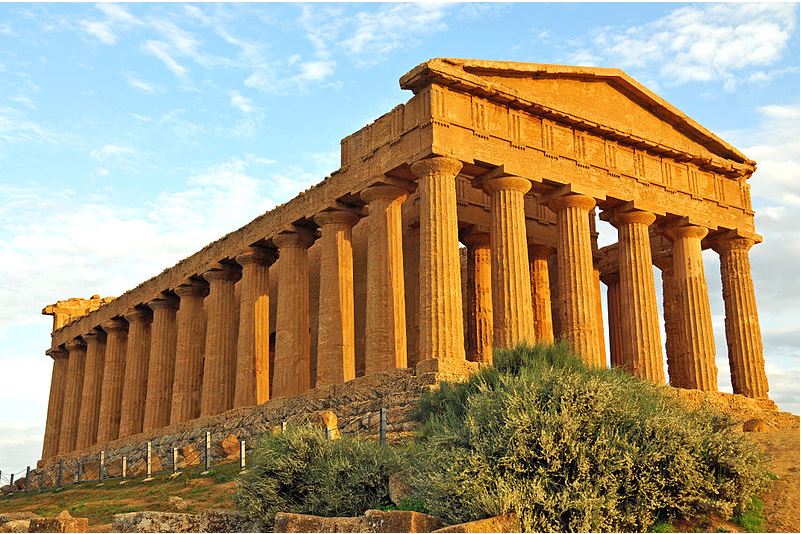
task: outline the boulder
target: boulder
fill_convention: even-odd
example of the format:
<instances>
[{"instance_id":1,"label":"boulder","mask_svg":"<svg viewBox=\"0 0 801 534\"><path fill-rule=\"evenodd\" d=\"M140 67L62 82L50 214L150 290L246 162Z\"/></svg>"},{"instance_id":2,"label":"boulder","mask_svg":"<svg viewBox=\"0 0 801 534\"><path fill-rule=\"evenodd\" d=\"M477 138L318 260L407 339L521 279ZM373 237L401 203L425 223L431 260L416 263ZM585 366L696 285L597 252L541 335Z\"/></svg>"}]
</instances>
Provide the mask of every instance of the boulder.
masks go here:
<instances>
[{"instance_id":1,"label":"boulder","mask_svg":"<svg viewBox=\"0 0 801 534\"><path fill-rule=\"evenodd\" d=\"M5 494L10 492L11 490L11 486L7 484L7 485L0 486L0 494Z\"/></svg>"},{"instance_id":2,"label":"boulder","mask_svg":"<svg viewBox=\"0 0 801 534\"><path fill-rule=\"evenodd\" d=\"M258 526L242 512L226 510L205 510L200 515L206 522L208 532L259 532Z\"/></svg>"},{"instance_id":3,"label":"boulder","mask_svg":"<svg viewBox=\"0 0 801 534\"><path fill-rule=\"evenodd\" d=\"M519 517L514 513L510 513L489 518L453 525L436 530L433 532L464 533L506 533L504 532L514 533L521 532L521 529Z\"/></svg>"},{"instance_id":4,"label":"boulder","mask_svg":"<svg viewBox=\"0 0 801 534\"><path fill-rule=\"evenodd\" d=\"M0 513L0 526L8 522L16 520L28 520L40 517L39 515L32 512L26 511L22 511L18 512L10 512Z\"/></svg>"},{"instance_id":5,"label":"boulder","mask_svg":"<svg viewBox=\"0 0 801 534\"><path fill-rule=\"evenodd\" d=\"M239 458L240 450L240 441L235 435L231 434L221 440L220 445L224 452L226 460L234 460Z\"/></svg>"},{"instance_id":6,"label":"boulder","mask_svg":"<svg viewBox=\"0 0 801 534\"><path fill-rule=\"evenodd\" d=\"M26 477L22 477L14 481L15 491L24 491L25 489Z\"/></svg>"},{"instance_id":7,"label":"boulder","mask_svg":"<svg viewBox=\"0 0 801 534\"><path fill-rule=\"evenodd\" d=\"M29 532L31 519L17 519L15 520L8 521L0 525L0 533L25 533Z\"/></svg>"},{"instance_id":8,"label":"boulder","mask_svg":"<svg viewBox=\"0 0 801 534\"><path fill-rule=\"evenodd\" d=\"M186 502L181 497L175 496L170 496L168 499L168 503L171 508L179 512L186 510L188 506Z\"/></svg>"},{"instance_id":9,"label":"boulder","mask_svg":"<svg viewBox=\"0 0 801 534\"><path fill-rule=\"evenodd\" d=\"M770 429L765 421L757 418L753 418L748 420L743 423L743 431L746 432L765 433L770 432Z\"/></svg>"},{"instance_id":10,"label":"boulder","mask_svg":"<svg viewBox=\"0 0 801 534\"><path fill-rule=\"evenodd\" d=\"M391 474L389 478L389 498L394 504L400 506L401 502L409 498L410 490L406 478L406 474L402 472Z\"/></svg>"},{"instance_id":11,"label":"boulder","mask_svg":"<svg viewBox=\"0 0 801 534\"><path fill-rule=\"evenodd\" d=\"M134 512L114 515L112 521L112 531L128 533L133 532L208 532L206 520L197 515L184 513L143 511L145 512Z\"/></svg>"},{"instance_id":12,"label":"boulder","mask_svg":"<svg viewBox=\"0 0 801 534\"><path fill-rule=\"evenodd\" d=\"M180 449L179 469L183 469L194 466L199 465L203 460L201 453L199 453L194 445L188 445Z\"/></svg>"},{"instance_id":13,"label":"boulder","mask_svg":"<svg viewBox=\"0 0 801 534\"><path fill-rule=\"evenodd\" d=\"M370 532L383 533L406 532L412 533L419 532L431 532L443 526L439 519L430 515L412 511L394 510L389 511L367 510L364 516L367 522L367 530Z\"/></svg>"},{"instance_id":14,"label":"boulder","mask_svg":"<svg viewBox=\"0 0 801 534\"><path fill-rule=\"evenodd\" d=\"M368 532L367 525L365 517L324 517L311 515L280 512L276 514L273 532L293 533L306 532L324 533L343 532Z\"/></svg>"},{"instance_id":15,"label":"boulder","mask_svg":"<svg viewBox=\"0 0 801 534\"><path fill-rule=\"evenodd\" d=\"M75 518L70 515L68 511L64 510L56 516L51 518L31 518L28 532L65 533L87 532L89 527L88 518Z\"/></svg>"}]
</instances>

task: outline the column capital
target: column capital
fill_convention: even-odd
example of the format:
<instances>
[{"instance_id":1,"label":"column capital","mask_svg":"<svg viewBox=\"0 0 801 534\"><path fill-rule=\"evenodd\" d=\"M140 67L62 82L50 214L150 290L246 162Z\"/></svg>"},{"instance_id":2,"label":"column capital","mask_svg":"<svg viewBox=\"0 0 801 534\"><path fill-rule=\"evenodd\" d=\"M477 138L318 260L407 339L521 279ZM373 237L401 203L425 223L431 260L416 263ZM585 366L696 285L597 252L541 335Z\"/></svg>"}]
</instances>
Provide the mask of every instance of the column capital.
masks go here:
<instances>
[{"instance_id":1,"label":"column capital","mask_svg":"<svg viewBox=\"0 0 801 534\"><path fill-rule=\"evenodd\" d=\"M432 175L445 176L456 178L461 170L463 166L462 162L457 159L443 156L435 156L430 158L419 160L411 164L410 168L412 173L419 178Z\"/></svg>"},{"instance_id":2,"label":"column capital","mask_svg":"<svg viewBox=\"0 0 801 534\"><path fill-rule=\"evenodd\" d=\"M360 195L363 200L369 204L374 201L380 199L392 201L397 199L401 199L405 200L409 196L410 190L397 185L382 183L376 183L361 191Z\"/></svg>"},{"instance_id":3,"label":"column capital","mask_svg":"<svg viewBox=\"0 0 801 534\"><path fill-rule=\"evenodd\" d=\"M95 342L105 337L105 332L97 330L98 329L94 329L86 333L81 336L87 344Z\"/></svg>"},{"instance_id":4,"label":"column capital","mask_svg":"<svg viewBox=\"0 0 801 534\"><path fill-rule=\"evenodd\" d=\"M692 225L686 225L682 226L674 226L666 228L664 232L665 236L672 241L683 238L694 238L699 240L704 238L708 233L708 229L704 227Z\"/></svg>"},{"instance_id":5,"label":"column capital","mask_svg":"<svg viewBox=\"0 0 801 534\"><path fill-rule=\"evenodd\" d=\"M616 227L628 224L642 224L649 226L656 221L656 215L650 212L642 210L631 210L627 211L613 211L609 220L612 225Z\"/></svg>"},{"instance_id":6,"label":"column capital","mask_svg":"<svg viewBox=\"0 0 801 534\"><path fill-rule=\"evenodd\" d=\"M241 266L244 266L248 264L257 264L265 266L268 266L276 260L277 255L275 250L262 247L249 246L247 250L235 257L235 261Z\"/></svg>"},{"instance_id":7,"label":"column capital","mask_svg":"<svg viewBox=\"0 0 801 534\"><path fill-rule=\"evenodd\" d=\"M68 358L68 350L62 346L58 346L45 351L45 354L49 356L54 360L62 358Z\"/></svg>"},{"instance_id":8,"label":"column capital","mask_svg":"<svg viewBox=\"0 0 801 534\"><path fill-rule=\"evenodd\" d=\"M185 283L181 284L174 289L175 294L182 298L192 296L204 297L208 295L209 291L208 283L204 281L193 279L189 279Z\"/></svg>"},{"instance_id":9,"label":"column capital","mask_svg":"<svg viewBox=\"0 0 801 534\"><path fill-rule=\"evenodd\" d=\"M525 178L517 176L499 176L501 177L486 178L481 181L482 189L488 194L498 191L510 190L511 191L517 191L523 194L527 193L531 188L531 181Z\"/></svg>"},{"instance_id":10,"label":"column capital","mask_svg":"<svg viewBox=\"0 0 801 534\"><path fill-rule=\"evenodd\" d=\"M172 309L177 310L179 306L179 299L174 295L166 294L162 294L162 295L148 302L147 305L151 310L164 309Z\"/></svg>"},{"instance_id":11,"label":"column capital","mask_svg":"<svg viewBox=\"0 0 801 534\"><path fill-rule=\"evenodd\" d=\"M555 253L555 249L551 246L540 244L528 244L529 258L532 259L548 259L551 255Z\"/></svg>"},{"instance_id":12,"label":"column capital","mask_svg":"<svg viewBox=\"0 0 801 534\"><path fill-rule=\"evenodd\" d=\"M673 270L673 255L664 255L662 256L654 256L652 259L652 263L663 272Z\"/></svg>"},{"instance_id":13,"label":"column capital","mask_svg":"<svg viewBox=\"0 0 801 534\"><path fill-rule=\"evenodd\" d=\"M483 246L490 246L491 237L489 232L472 231L468 232L462 233L459 238L462 243L468 247Z\"/></svg>"},{"instance_id":14,"label":"column capital","mask_svg":"<svg viewBox=\"0 0 801 534\"><path fill-rule=\"evenodd\" d=\"M554 197L549 199L546 203L547 205L552 211L557 212L565 208L576 207L586 210L588 212L594 208L596 204L596 200L592 197L582 194L574 194L570 193L563 195Z\"/></svg>"},{"instance_id":15,"label":"column capital","mask_svg":"<svg viewBox=\"0 0 801 534\"><path fill-rule=\"evenodd\" d=\"M319 213L314 216L314 221L321 227L332 224L344 224L352 227L359 221L360 217L356 213L345 210L327 210Z\"/></svg>"},{"instance_id":16,"label":"column capital","mask_svg":"<svg viewBox=\"0 0 801 534\"><path fill-rule=\"evenodd\" d=\"M86 344L82 337L77 337L70 340L65 343L65 348L69 351L81 350L86 348Z\"/></svg>"},{"instance_id":17,"label":"column capital","mask_svg":"<svg viewBox=\"0 0 801 534\"><path fill-rule=\"evenodd\" d=\"M144 307L132 307L127 310L123 317L131 324L135 322L140 323L149 323L152 319L152 312L150 308Z\"/></svg>"},{"instance_id":18,"label":"column capital","mask_svg":"<svg viewBox=\"0 0 801 534\"><path fill-rule=\"evenodd\" d=\"M754 239L747 237L724 234L712 240L711 248L719 254L734 250L747 252L757 241Z\"/></svg>"},{"instance_id":19,"label":"column capital","mask_svg":"<svg viewBox=\"0 0 801 534\"><path fill-rule=\"evenodd\" d=\"M241 273L239 269L233 265L221 263L217 263L217 264L202 274L202 277L209 282L221 280L236 282L241 277Z\"/></svg>"},{"instance_id":20,"label":"column capital","mask_svg":"<svg viewBox=\"0 0 801 534\"><path fill-rule=\"evenodd\" d=\"M619 272L611 272L605 273L600 275L600 279L607 287L619 283L620 275L619 277Z\"/></svg>"},{"instance_id":21,"label":"column capital","mask_svg":"<svg viewBox=\"0 0 801 534\"><path fill-rule=\"evenodd\" d=\"M128 331L128 322L121 318L113 318L101 324L101 327L106 333L122 331Z\"/></svg>"},{"instance_id":22,"label":"column capital","mask_svg":"<svg viewBox=\"0 0 801 534\"><path fill-rule=\"evenodd\" d=\"M312 245L315 239L314 235L308 230L299 228L295 230L282 232L272 237L273 243L277 246L279 250L285 248L301 248L305 249Z\"/></svg>"}]
</instances>

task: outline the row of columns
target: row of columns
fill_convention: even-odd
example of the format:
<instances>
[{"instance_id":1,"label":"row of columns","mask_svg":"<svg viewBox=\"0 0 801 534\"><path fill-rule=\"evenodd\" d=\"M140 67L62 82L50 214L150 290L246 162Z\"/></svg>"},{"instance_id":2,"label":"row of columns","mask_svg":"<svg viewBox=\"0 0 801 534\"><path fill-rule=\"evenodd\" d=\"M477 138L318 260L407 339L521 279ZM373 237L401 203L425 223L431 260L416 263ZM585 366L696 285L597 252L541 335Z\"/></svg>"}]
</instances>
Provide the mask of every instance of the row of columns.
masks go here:
<instances>
[{"instance_id":1,"label":"row of columns","mask_svg":"<svg viewBox=\"0 0 801 534\"><path fill-rule=\"evenodd\" d=\"M236 257L237 265L220 263L201 275L205 281L193 279L89 333L51 352L55 362L44 457L183 421L306 391L311 387L311 352L308 249L316 237L305 228L293 227L271 238L280 258L276 272L278 287L274 365L270 382L269 335L269 267L276 259L273 251L253 247ZM596 206L593 197L569 193L548 198L547 205L556 213L558 322L551 316L551 291L547 264L553 249L526 243L524 197L532 183L520 177L490 174L476 180L490 198L490 233L461 235L468 248L468 290L467 351L463 329L458 227L455 180L463 165L455 159L436 157L414 163L410 169L419 179L420 232L419 297L419 360L490 362L492 347L510 347L522 342L552 342L556 321L561 335L589 365L605 365L596 271L593 264L589 216ZM407 366L401 208L413 185L384 180L360 193L367 205L368 231L365 374ZM626 212L612 218L620 233L620 271L614 292L616 330L611 339L613 361L654 382L664 382L648 230L656 217L643 212ZM352 229L360 215L350 210L328 209L314 217L321 233L317 385L339 383L355 378ZM681 349L674 353L676 366L688 374L682 383L705 389L714 381L714 351L700 248L701 229L682 227L669 231L674 243L672 285L680 331L668 339ZM751 284L741 274L748 261L738 247L725 247L724 293L727 297L727 333L731 324L734 355L755 351L760 340ZM751 377L757 364L742 362L743 385L759 382ZM234 286L241 276L239 314Z\"/></svg>"}]
</instances>

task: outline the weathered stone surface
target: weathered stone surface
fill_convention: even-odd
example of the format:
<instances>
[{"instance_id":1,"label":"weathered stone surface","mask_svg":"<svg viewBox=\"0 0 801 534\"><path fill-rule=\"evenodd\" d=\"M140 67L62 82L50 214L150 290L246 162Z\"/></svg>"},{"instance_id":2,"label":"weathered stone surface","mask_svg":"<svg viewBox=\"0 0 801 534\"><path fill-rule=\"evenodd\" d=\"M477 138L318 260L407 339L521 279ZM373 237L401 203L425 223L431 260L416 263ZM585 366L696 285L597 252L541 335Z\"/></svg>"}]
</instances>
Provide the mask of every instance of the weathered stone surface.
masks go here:
<instances>
[{"instance_id":1,"label":"weathered stone surface","mask_svg":"<svg viewBox=\"0 0 801 534\"><path fill-rule=\"evenodd\" d=\"M75 518L70 515L68 511L64 510L55 517L43 518L31 518L29 526L29 532L67 533L88 532L89 523L87 518Z\"/></svg>"},{"instance_id":2,"label":"weathered stone surface","mask_svg":"<svg viewBox=\"0 0 801 534\"><path fill-rule=\"evenodd\" d=\"M367 529L367 520L363 517L324 517L311 515L277 512L274 524L274 532L294 533L305 532L329 533L336 532L369 532Z\"/></svg>"},{"instance_id":3,"label":"weathered stone surface","mask_svg":"<svg viewBox=\"0 0 801 534\"><path fill-rule=\"evenodd\" d=\"M765 421L761 419L749 419L743 423L742 428L744 432L766 433L771 431Z\"/></svg>"},{"instance_id":4,"label":"weathered stone surface","mask_svg":"<svg viewBox=\"0 0 801 534\"><path fill-rule=\"evenodd\" d=\"M133 532L207 532L208 520L200 516L186 513L164 512L152 512L146 511L113 515L112 531L128 533Z\"/></svg>"},{"instance_id":5,"label":"weathered stone surface","mask_svg":"<svg viewBox=\"0 0 801 534\"><path fill-rule=\"evenodd\" d=\"M30 531L30 519L16 519L18 520L13 520L0 524L0 533L25 533Z\"/></svg>"},{"instance_id":6,"label":"weathered stone surface","mask_svg":"<svg viewBox=\"0 0 801 534\"><path fill-rule=\"evenodd\" d=\"M390 511L368 510L365 515L368 530L371 532L389 533L394 532L431 532L441 527L443 523L437 518L430 515L412 511L394 510Z\"/></svg>"},{"instance_id":7,"label":"weathered stone surface","mask_svg":"<svg viewBox=\"0 0 801 534\"><path fill-rule=\"evenodd\" d=\"M238 458L240 453L240 441L235 435L231 434L223 438L220 442L220 446L223 450L226 458L230 460Z\"/></svg>"},{"instance_id":8,"label":"weathered stone surface","mask_svg":"<svg viewBox=\"0 0 801 534\"><path fill-rule=\"evenodd\" d=\"M402 501L406 499L409 495L410 489L406 479L406 475L404 472L390 474L388 486L390 500L396 505L400 505Z\"/></svg>"},{"instance_id":9,"label":"weathered stone surface","mask_svg":"<svg viewBox=\"0 0 801 534\"><path fill-rule=\"evenodd\" d=\"M514 513L510 513L489 518L449 526L433 531L436 532L461 533L502 533L507 532L511 533L522 532L519 517Z\"/></svg>"},{"instance_id":10,"label":"weathered stone surface","mask_svg":"<svg viewBox=\"0 0 801 534\"><path fill-rule=\"evenodd\" d=\"M170 507L176 511L181 512L185 510L188 506L184 499L180 497L176 496L169 496L168 499L168 503Z\"/></svg>"},{"instance_id":11,"label":"weathered stone surface","mask_svg":"<svg viewBox=\"0 0 801 534\"><path fill-rule=\"evenodd\" d=\"M208 532L258 532L259 530L257 525L241 512L228 510L205 510L200 515L206 522L206 527Z\"/></svg>"},{"instance_id":12,"label":"weathered stone surface","mask_svg":"<svg viewBox=\"0 0 801 534\"><path fill-rule=\"evenodd\" d=\"M6 512L0 513L0 526L11 521L28 520L39 517L39 515L35 513L27 511L22 511L18 512Z\"/></svg>"}]
</instances>

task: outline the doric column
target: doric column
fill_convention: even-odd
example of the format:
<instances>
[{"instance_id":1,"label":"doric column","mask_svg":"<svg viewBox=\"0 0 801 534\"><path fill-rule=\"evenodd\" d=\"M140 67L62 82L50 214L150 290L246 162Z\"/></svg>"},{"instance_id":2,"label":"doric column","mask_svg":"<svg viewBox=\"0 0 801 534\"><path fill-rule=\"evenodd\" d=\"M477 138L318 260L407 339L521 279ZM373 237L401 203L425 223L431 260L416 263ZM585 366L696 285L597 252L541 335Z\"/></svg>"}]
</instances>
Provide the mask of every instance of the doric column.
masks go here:
<instances>
[{"instance_id":1,"label":"doric column","mask_svg":"<svg viewBox=\"0 0 801 534\"><path fill-rule=\"evenodd\" d=\"M578 194L570 194L551 199L547 205L556 213L557 223L558 290L560 301L560 322L563 335L573 349L587 364L601 367L605 366L599 344L597 312L596 308L592 253L588 215L595 205L595 200L589 196Z\"/></svg>"},{"instance_id":2,"label":"doric column","mask_svg":"<svg viewBox=\"0 0 801 534\"><path fill-rule=\"evenodd\" d=\"M621 317L619 293L619 273L612 273L601 277L601 279L607 286L607 303L609 334L610 356L610 367L624 367L621 324L620 315Z\"/></svg>"},{"instance_id":3,"label":"doric column","mask_svg":"<svg viewBox=\"0 0 801 534\"><path fill-rule=\"evenodd\" d=\"M412 163L411 170L419 179L420 240L419 293L420 324L419 329L419 359L465 360L464 335L456 194L456 178L462 167L462 163L456 159L444 157L433 157Z\"/></svg>"},{"instance_id":4,"label":"doric column","mask_svg":"<svg viewBox=\"0 0 801 534\"><path fill-rule=\"evenodd\" d=\"M606 348L603 315L603 309L601 295L601 288L600 271L596 265L593 270L593 282L594 298L596 313L596 330L598 334L598 340L599 354L598 359L601 366L606 366Z\"/></svg>"},{"instance_id":5,"label":"doric column","mask_svg":"<svg viewBox=\"0 0 801 534\"><path fill-rule=\"evenodd\" d=\"M124 317L129 322L129 328L126 352L126 361L125 378L123 390L119 437L124 437L142 432L147 386L150 351L150 334L152 318L152 313L149 308L135 307L128 310Z\"/></svg>"},{"instance_id":6,"label":"doric column","mask_svg":"<svg viewBox=\"0 0 801 534\"><path fill-rule=\"evenodd\" d=\"M106 334L106 350L102 386L97 438L97 443L105 443L118 438L121 413L121 405L126 363L126 354L128 331L128 324L124 319L115 318L107 321L101 325Z\"/></svg>"},{"instance_id":7,"label":"doric column","mask_svg":"<svg viewBox=\"0 0 801 534\"><path fill-rule=\"evenodd\" d=\"M720 268L725 309L725 324L731 379L734 393L756 398L767 398L768 390L760 328L748 251L754 243L753 239L725 235L715 241L713 248L720 256Z\"/></svg>"},{"instance_id":8,"label":"doric column","mask_svg":"<svg viewBox=\"0 0 801 534\"><path fill-rule=\"evenodd\" d=\"M320 226L321 236L319 241L320 251L320 272L317 350L317 386L341 383L355 378L354 285L353 272L352 228L360 218L352 212L338 210L321 212L315 218L315 222Z\"/></svg>"},{"instance_id":9,"label":"doric column","mask_svg":"<svg viewBox=\"0 0 801 534\"><path fill-rule=\"evenodd\" d=\"M702 257L701 241L709 231L702 227L689 225L671 228L665 231L666 236L673 241L673 269L678 299L677 306L677 316L680 320L682 341L679 363L687 380L680 387L712 391L717 391L717 370L715 362L715 348L710 307Z\"/></svg>"},{"instance_id":10,"label":"doric column","mask_svg":"<svg viewBox=\"0 0 801 534\"><path fill-rule=\"evenodd\" d=\"M654 259L654 264L661 270L663 303L663 316L665 332L665 351L667 363L669 383L674 387L686 387L687 379L684 375L684 370L681 365L680 358L681 350L680 345L682 341L681 326L681 318L677 316L678 310L678 298L673 273L673 256L669 255Z\"/></svg>"},{"instance_id":11,"label":"doric column","mask_svg":"<svg viewBox=\"0 0 801 534\"><path fill-rule=\"evenodd\" d=\"M551 307L551 296L549 276L548 259L554 252L553 248L543 245L530 245L528 250L529 256L529 266L531 286L534 332L535 342L548 344L553 343L554 339L553 325Z\"/></svg>"},{"instance_id":12,"label":"doric column","mask_svg":"<svg viewBox=\"0 0 801 534\"><path fill-rule=\"evenodd\" d=\"M620 314L624 366L634 375L658 384L665 382L658 311L653 273L653 267L649 233L648 228L657 219L653 213L637 210L614 214L611 221L618 229L619 284Z\"/></svg>"},{"instance_id":13,"label":"doric column","mask_svg":"<svg viewBox=\"0 0 801 534\"><path fill-rule=\"evenodd\" d=\"M468 360L487 364L491 364L493 360L493 315L490 234L474 232L464 235L461 240L467 248L466 267L467 289L466 293L467 307L467 346L466 350Z\"/></svg>"},{"instance_id":14,"label":"doric column","mask_svg":"<svg viewBox=\"0 0 801 534\"><path fill-rule=\"evenodd\" d=\"M86 448L96 443L104 368L106 337L105 333L94 330L82 336L86 344L86 357L83 381L81 405L76 443L76 451Z\"/></svg>"},{"instance_id":15,"label":"doric column","mask_svg":"<svg viewBox=\"0 0 801 534\"><path fill-rule=\"evenodd\" d=\"M169 425L173 385L175 370L177 334L176 321L176 313L180 300L174 295L162 294L162 296L149 302L148 306L153 312L153 320L151 330L151 338L150 359L148 368L147 391L143 427L143 431L159 428Z\"/></svg>"},{"instance_id":16,"label":"doric column","mask_svg":"<svg viewBox=\"0 0 801 534\"><path fill-rule=\"evenodd\" d=\"M240 284L240 297L239 330L237 348L234 400L234 407L250 406L266 402L269 398L269 340L270 334L269 315L270 309L269 292L270 288L269 275L269 266L275 259L274 251L251 246L246 252L237 256L236 260L242 267L242 276Z\"/></svg>"},{"instance_id":17,"label":"doric column","mask_svg":"<svg viewBox=\"0 0 801 534\"><path fill-rule=\"evenodd\" d=\"M510 348L522 342L535 342L527 240L525 223L524 196L531 186L530 180L512 175L482 180L482 186L490 198L493 318L493 347Z\"/></svg>"},{"instance_id":18,"label":"doric column","mask_svg":"<svg viewBox=\"0 0 801 534\"><path fill-rule=\"evenodd\" d=\"M200 414L201 386L203 378L203 367L206 330L206 320L202 302L209 292L209 287L205 281L192 279L178 286L174 290L180 301L176 317L176 325L177 331L176 344L175 374L173 383L170 416L170 424L198 418Z\"/></svg>"},{"instance_id":19,"label":"doric column","mask_svg":"<svg viewBox=\"0 0 801 534\"><path fill-rule=\"evenodd\" d=\"M281 233L271 239L278 249L279 259L276 265L278 290L276 316L276 337L273 378L271 398L276 398L297 395L307 391L311 386L310 335L310 320L308 248L313 243L313 236L307 231L299 229L295 231Z\"/></svg>"},{"instance_id":20,"label":"doric column","mask_svg":"<svg viewBox=\"0 0 801 534\"><path fill-rule=\"evenodd\" d=\"M58 453L63 454L75 450L82 397L83 380L86 355L86 343L79 337L68 341L65 345L69 355L68 360L67 380L64 397L65 404L60 428Z\"/></svg>"},{"instance_id":21,"label":"doric column","mask_svg":"<svg viewBox=\"0 0 801 534\"><path fill-rule=\"evenodd\" d=\"M65 395L68 372L68 353L66 349L58 347L47 351L48 355L53 359L53 369L52 373L45 433L43 445L42 459L46 460L56 455L59 448L59 439L64 408Z\"/></svg>"},{"instance_id":22,"label":"doric column","mask_svg":"<svg viewBox=\"0 0 801 534\"><path fill-rule=\"evenodd\" d=\"M401 206L408 196L408 190L390 185L374 185L363 191L360 196L368 203L367 299L366 312L365 375L407 366L405 305L402 248L402 229ZM425 359L426 355L420 354L420 360ZM421 228L421 251L422 247L422 232Z\"/></svg>"},{"instance_id":23,"label":"doric column","mask_svg":"<svg viewBox=\"0 0 801 534\"><path fill-rule=\"evenodd\" d=\"M236 319L236 307L235 284L241 275L238 267L228 264L220 264L203 274L204 279L209 282L209 294L207 298L207 318L204 367L201 400L200 416L216 415L233 407L238 325Z\"/></svg>"}]
</instances>

